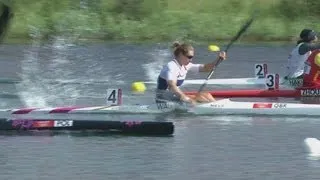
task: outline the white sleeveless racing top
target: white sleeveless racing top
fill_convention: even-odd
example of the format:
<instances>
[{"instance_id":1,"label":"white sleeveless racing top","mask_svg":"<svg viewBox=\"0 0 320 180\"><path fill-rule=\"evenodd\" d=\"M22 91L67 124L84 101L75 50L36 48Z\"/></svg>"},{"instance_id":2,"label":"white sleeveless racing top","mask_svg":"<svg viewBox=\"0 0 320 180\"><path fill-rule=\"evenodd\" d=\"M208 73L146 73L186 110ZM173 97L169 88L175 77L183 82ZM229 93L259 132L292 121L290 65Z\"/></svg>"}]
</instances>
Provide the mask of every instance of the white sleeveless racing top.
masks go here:
<instances>
[{"instance_id":1,"label":"white sleeveless racing top","mask_svg":"<svg viewBox=\"0 0 320 180\"><path fill-rule=\"evenodd\" d=\"M162 90L166 90L168 87L167 80L177 80L177 86L181 86L186 77L188 71L195 72L199 72L200 67L202 67L202 65L200 64L196 64L190 63L186 66L182 66L174 59L165 65L162 69L158 78L157 87L157 89Z\"/></svg>"},{"instance_id":2,"label":"white sleeveless racing top","mask_svg":"<svg viewBox=\"0 0 320 180\"><path fill-rule=\"evenodd\" d=\"M311 51L308 52L303 55L300 55L299 52L299 47L304 43L300 43L295 47L289 55L287 65L287 77L290 78L294 78L298 77L302 75L304 70L304 64L305 62L308 58L311 53Z\"/></svg>"}]
</instances>

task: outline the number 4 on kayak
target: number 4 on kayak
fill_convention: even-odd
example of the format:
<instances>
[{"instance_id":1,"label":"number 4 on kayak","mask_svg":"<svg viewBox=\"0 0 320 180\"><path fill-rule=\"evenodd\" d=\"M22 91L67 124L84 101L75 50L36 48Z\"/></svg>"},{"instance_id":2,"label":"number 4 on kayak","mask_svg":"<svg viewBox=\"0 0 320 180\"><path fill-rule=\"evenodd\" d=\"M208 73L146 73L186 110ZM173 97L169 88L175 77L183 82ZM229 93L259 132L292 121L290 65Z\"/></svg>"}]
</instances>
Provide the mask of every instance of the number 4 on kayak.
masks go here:
<instances>
[{"instance_id":1,"label":"number 4 on kayak","mask_svg":"<svg viewBox=\"0 0 320 180\"><path fill-rule=\"evenodd\" d=\"M106 96L106 105L110 105L112 106L117 105L121 105L122 103L122 90L120 89L107 89Z\"/></svg>"}]
</instances>

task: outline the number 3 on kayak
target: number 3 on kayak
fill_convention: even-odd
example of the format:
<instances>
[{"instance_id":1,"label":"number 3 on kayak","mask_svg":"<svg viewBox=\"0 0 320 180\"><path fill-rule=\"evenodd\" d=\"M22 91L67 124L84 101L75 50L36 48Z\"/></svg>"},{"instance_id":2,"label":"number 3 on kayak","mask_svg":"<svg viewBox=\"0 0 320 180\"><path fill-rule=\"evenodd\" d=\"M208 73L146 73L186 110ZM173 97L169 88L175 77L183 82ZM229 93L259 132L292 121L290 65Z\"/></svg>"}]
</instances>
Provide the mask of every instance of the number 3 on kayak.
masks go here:
<instances>
[{"instance_id":1,"label":"number 3 on kayak","mask_svg":"<svg viewBox=\"0 0 320 180\"><path fill-rule=\"evenodd\" d=\"M265 85L266 89L271 90L278 90L279 88L279 80L280 82L279 74L267 74L265 79L266 81L265 80Z\"/></svg>"},{"instance_id":2,"label":"number 3 on kayak","mask_svg":"<svg viewBox=\"0 0 320 180\"><path fill-rule=\"evenodd\" d=\"M121 105L122 103L122 90L120 89L107 89L106 98L106 105Z\"/></svg>"}]
</instances>

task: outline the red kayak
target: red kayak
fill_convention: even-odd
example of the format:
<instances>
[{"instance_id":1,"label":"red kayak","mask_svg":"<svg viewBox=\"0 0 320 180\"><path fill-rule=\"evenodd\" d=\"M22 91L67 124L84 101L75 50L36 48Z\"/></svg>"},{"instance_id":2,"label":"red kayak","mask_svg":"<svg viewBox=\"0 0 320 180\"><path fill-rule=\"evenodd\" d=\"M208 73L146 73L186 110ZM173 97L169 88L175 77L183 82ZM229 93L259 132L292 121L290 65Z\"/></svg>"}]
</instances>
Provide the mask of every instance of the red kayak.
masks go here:
<instances>
[{"instance_id":1,"label":"red kayak","mask_svg":"<svg viewBox=\"0 0 320 180\"><path fill-rule=\"evenodd\" d=\"M239 97L320 97L320 89L315 89L299 88L301 89L291 90L272 90L258 89L238 90L217 90L207 91L212 94L213 97L220 97L224 98ZM197 93L197 91L189 91L185 92L188 95L193 95Z\"/></svg>"}]
</instances>

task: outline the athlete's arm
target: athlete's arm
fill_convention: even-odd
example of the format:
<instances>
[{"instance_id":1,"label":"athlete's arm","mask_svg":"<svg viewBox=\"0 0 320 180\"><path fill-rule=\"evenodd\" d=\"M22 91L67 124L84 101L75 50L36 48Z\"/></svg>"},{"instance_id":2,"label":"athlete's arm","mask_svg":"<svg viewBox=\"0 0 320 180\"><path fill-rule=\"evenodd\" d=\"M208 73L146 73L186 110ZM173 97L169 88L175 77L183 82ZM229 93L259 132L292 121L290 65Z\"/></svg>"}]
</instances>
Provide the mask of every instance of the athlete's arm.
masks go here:
<instances>
[{"instance_id":1,"label":"athlete's arm","mask_svg":"<svg viewBox=\"0 0 320 180\"><path fill-rule=\"evenodd\" d=\"M311 51L318 49L320 49L320 43L316 44L304 43L299 47L299 54L302 55L303 55L308 52Z\"/></svg>"},{"instance_id":2,"label":"athlete's arm","mask_svg":"<svg viewBox=\"0 0 320 180\"><path fill-rule=\"evenodd\" d=\"M168 86L170 91L177 95L182 101L189 102L190 100L190 98L181 91L181 89L176 86L177 82L177 80L167 80Z\"/></svg>"},{"instance_id":3,"label":"athlete's arm","mask_svg":"<svg viewBox=\"0 0 320 180\"><path fill-rule=\"evenodd\" d=\"M219 55L216 60L212 63L205 64L199 68L199 72L210 72L216 65L219 60L225 60L226 58L226 53L222 51L222 52L219 53Z\"/></svg>"},{"instance_id":4,"label":"athlete's arm","mask_svg":"<svg viewBox=\"0 0 320 180\"><path fill-rule=\"evenodd\" d=\"M217 63L217 60L212 63L204 64L203 65L199 70L199 72L209 72L214 68L216 63Z\"/></svg>"},{"instance_id":5,"label":"athlete's arm","mask_svg":"<svg viewBox=\"0 0 320 180\"><path fill-rule=\"evenodd\" d=\"M169 65L168 70L166 74L166 79L168 86L169 90L180 98L182 101L187 102L191 102L192 100L181 91L181 89L177 87L177 74L175 72L174 67L170 67Z\"/></svg>"}]
</instances>

